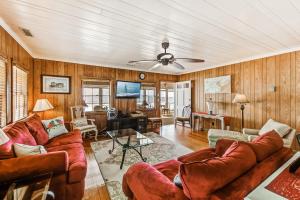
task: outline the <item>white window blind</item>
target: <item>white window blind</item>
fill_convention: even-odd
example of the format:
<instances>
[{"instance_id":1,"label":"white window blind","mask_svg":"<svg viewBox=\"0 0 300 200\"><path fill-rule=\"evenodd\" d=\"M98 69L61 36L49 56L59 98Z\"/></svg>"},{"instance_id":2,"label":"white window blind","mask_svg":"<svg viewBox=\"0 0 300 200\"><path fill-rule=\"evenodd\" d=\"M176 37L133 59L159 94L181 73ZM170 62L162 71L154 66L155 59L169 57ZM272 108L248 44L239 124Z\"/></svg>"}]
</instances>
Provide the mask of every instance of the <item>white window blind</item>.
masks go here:
<instances>
[{"instance_id":1,"label":"white window blind","mask_svg":"<svg viewBox=\"0 0 300 200\"><path fill-rule=\"evenodd\" d=\"M17 67L18 66L13 66L13 121L17 121L18 120L26 117L28 113L28 102L27 83L27 72Z\"/></svg>"},{"instance_id":2,"label":"white window blind","mask_svg":"<svg viewBox=\"0 0 300 200\"><path fill-rule=\"evenodd\" d=\"M0 127L2 127L6 125L6 106L7 108L6 99L6 66L4 61L0 59Z\"/></svg>"}]
</instances>

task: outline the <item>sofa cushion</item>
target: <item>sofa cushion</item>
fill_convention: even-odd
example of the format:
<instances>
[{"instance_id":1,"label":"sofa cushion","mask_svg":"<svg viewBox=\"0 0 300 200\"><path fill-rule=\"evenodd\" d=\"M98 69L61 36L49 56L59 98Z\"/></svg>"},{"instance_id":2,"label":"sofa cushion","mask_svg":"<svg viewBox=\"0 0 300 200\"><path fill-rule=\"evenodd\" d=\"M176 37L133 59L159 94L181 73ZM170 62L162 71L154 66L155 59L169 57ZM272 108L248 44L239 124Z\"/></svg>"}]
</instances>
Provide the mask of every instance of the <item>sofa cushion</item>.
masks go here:
<instances>
[{"instance_id":1,"label":"sofa cushion","mask_svg":"<svg viewBox=\"0 0 300 200\"><path fill-rule=\"evenodd\" d=\"M48 148L58 146L69 144L76 143L83 143L80 131L76 130L73 131L65 134L63 134L61 135L51 139L48 142L45 146Z\"/></svg>"},{"instance_id":2,"label":"sofa cushion","mask_svg":"<svg viewBox=\"0 0 300 200\"><path fill-rule=\"evenodd\" d=\"M234 142L227 150L222 157L217 157L198 162L189 163L185 163L180 165L180 176L182 183L184 192L187 197L191 199L203 199L208 198L215 191L221 188L247 171L251 168L256 164L256 158L255 154L249 145L244 142Z\"/></svg>"},{"instance_id":3,"label":"sofa cushion","mask_svg":"<svg viewBox=\"0 0 300 200\"><path fill-rule=\"evenodd\" d=\"M259 131L258 135L263 135L263 134L271 131L274 130L282 137L283 137L287 134L288 134L291 128L287 125L273 120L271 119L269 119Z\"/></svg>"},{"instance_id":4,"label":"sofa cushion","mask_svg":"<svg viewBox=\"0 0 300 200\"><path fill-rule=\"evenodd\" d=\"M11 139L13 143L17 143L29 145L37 145L36 141L30 133L24 122L16 122L16 123L9 125L3 128L3 130Z\"/></svg>"},{"instance_id":5,"label":"sofa cushion","mask_svg":"<svg viewBox=\"0 0 300 200\"><path fill-rule=\"evenodd\" d=\"M68 183L73 183L81 181L85 178L87 167L87 163L83 146L79 143L74 143L72 144L67 144L65 145L52 147L47 149L48 152L62 151L66 151L68 155L69 159L68 179Z\"/></svg>"},{"instance_id":6,"label":"sofa cushion","mask_svg":"<svg viewBox=\"0 0 300 200\"><path fill-rule=\"evenodd\" d=\"M25 121L25 123L28 128L30 132L34 138L37 144L41 145L45 145L48 141L48 135L42 124L41 120L39 116L40 115L35 114L31 116Z\"/></svg>"},{"instance_id":7,"label":"sofa cushion","mask_svg":"<svg viewBox=\"0 0 300 200\"><path fill-rule=\"evenodd\" d=\"M153 167L157 169L157 170L163 174L171 181L173 181L174 177L178 174L179 167L181 163L181 162L178 161L173 159L174 160L170 160L153 165Z\"/></svg>"},{"instance_id":8,"label":"sofa cushion","mask_svg":"<svg viewBox=\"0 0 300 200\"><path fill-rule=\"evenodd\" d=\"M279 136L275 130L273 130L271 131L266 133L256 138L251 142L249 143L254 152L255 152L257 159L258 162L262 161L269 156L279 150L283 147L283 141L281 137Z\"/></svg>"},{"instance_id":9,"label":"sofa cushion","mask_svg":"<svg viewBox=\"0 0 300 200\"><path fill-rule=\"evenodd\" d=\"M226 151L235 141L236 140L230 139L222 138L220 139L216 142L215 153L220 156L222 156Z\"/></svg>"},{"instance_id":10,"label":"sofa cushion","mask_svg":"<svg viewBox=\"0 0 300 200\"><path fill-rule=\"evenodd\" d=\"M198 151L194 152L178 157L177 160L184 163L192 162L206 160L204 159L212 158L218 156L215 152L215 148L205 148Z\"/></svg>"},{"instance_id":11,"label":"sofa cushion","mask_svg":"<svg viewBox=\"0 0 300 200\"><path fill-rule=\"evenodd\" d=\"M5 133L1 128L0 130L0 160L2 159L6 159L14 157L14 152L13 154L12 146L13 144L11 140Z\"/></svg>"}]
</instances>

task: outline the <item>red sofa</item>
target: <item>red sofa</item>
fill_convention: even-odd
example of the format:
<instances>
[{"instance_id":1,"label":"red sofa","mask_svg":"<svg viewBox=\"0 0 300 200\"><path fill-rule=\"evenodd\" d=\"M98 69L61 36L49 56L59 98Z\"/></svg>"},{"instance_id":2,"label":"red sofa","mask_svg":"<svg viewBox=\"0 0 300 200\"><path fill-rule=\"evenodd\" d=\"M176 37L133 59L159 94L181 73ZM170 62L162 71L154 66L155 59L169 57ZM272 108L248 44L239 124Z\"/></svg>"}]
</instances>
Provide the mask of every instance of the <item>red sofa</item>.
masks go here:
<instances>
[{"instance_id":1,"label":"red sofa","mask_svg":"<svg viewBox=\"0 0 300 200\"><path fill-rule=\"evenodd\" d=\"M284 147L282 140L278 134L272 131L261 136L250 143L242 142L237 142L233 140L221 139L217 142L216 148L207 148L180 157L176 160L171 160L151 166L149 163L138 163L130 167L123 177L123 191L129 199L142 200L163 200L167 199L182 200L188 199L199 200L204 200L208 199L217 200L237 200L242 199L249 193L273 172L292 156L292 151ZM182 188L177 186L173 183L173 179L179 173L182 184Z\"/></svg>"},{"instance_id":2,"label":"red sofa","mask_svg":"<svg viewBox=\"0 0 300 200\"><path fill-rule=\"evenodd\" d=\"M23 120L9 125L3 128L3 131L7 134L10 139L7 143L0 145L0 183L8 185L15 180L35 176L39 174L44 174L49 172L53 172L53 176L51 181L50 190L55 193L55 199L66 200L81 200L84 194L85 179L87 168L87 164L81 135L79 131L70 132L48 140L48 135L44 129L40 119L38 115L33 115ZM47 149L47 154L33 155L18 158L14 156L12 145L14 143L20 143L30 145L42 145ZM0 190L2 194L6 191L4 186Z\"/></svg>"}]
</instances>

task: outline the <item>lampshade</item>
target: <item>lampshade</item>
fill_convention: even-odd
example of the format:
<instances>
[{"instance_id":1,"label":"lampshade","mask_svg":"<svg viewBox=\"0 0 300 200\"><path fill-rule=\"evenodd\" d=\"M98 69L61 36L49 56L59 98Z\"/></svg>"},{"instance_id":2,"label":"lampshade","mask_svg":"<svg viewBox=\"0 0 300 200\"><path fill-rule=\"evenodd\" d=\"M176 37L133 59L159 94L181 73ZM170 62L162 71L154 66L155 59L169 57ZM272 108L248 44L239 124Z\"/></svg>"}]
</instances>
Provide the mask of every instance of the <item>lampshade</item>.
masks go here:
<instances>
[{"instance_id":1,"label":"lampshade","mask_svg":"<svg viewBox=\"0 0 300 200\"><path fill-rule=\"evenodd\" d=\"M54 108L48 100L49 99L38 99L36 102L36 103L33 109L34 112L39 112L49 110Z\"/></svg>"},{"instance_id":2,"label":"lampshade","mask_svg":"<svg viewBox=\"0 0 300 200\"><path fill-rule=\"evenodd\" d=\"M242 94L236 94L236 96L234 98L232 103L237 103L244 104L249 103L248 99L247 99L246 95Z\"/></svg>"}]
</instances>

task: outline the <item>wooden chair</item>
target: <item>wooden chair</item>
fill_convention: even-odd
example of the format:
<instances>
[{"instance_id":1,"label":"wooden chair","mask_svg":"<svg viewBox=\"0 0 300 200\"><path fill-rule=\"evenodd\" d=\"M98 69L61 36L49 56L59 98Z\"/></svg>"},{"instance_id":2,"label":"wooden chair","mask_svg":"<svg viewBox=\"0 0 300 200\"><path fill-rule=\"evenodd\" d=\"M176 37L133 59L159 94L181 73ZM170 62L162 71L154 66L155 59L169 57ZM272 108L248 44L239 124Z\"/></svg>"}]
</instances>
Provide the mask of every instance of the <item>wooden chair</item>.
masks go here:
<instances>
[{"instance_id":1,"label":"wooden chair","mask_svg":"<svg viewBox=\"0 0 300 200\"><path fill-rule=\"evenodd\" d=\"M187 107L186 105L183 109L182 113L182 117L176 117L175 120L175 125L176 127L177 123L181 123L183 127L184 125L185 127L186 121L189 125L190 128L191 126L191 107L189 104Z\"/></svg>"},{"instance_id":2,"label":"wooden chair","mask_svg":"<svg viewBox=\"0 0 300 200\"><path fill-rule=\"evenodd\" d=\"M95 139L96 140L97 140L98 132L97 126L94 123L95 120L93 119L87 119L87 117L85 115L84 107L82 106L72 106L71 108L70 106L71 112L71 119L72 117L71 126L72 130L76 130L75 129L79 130L85 139L87 133L88 134L94 133Z\"/></svg>"}]
</instances>

